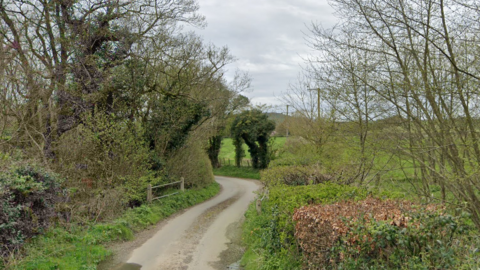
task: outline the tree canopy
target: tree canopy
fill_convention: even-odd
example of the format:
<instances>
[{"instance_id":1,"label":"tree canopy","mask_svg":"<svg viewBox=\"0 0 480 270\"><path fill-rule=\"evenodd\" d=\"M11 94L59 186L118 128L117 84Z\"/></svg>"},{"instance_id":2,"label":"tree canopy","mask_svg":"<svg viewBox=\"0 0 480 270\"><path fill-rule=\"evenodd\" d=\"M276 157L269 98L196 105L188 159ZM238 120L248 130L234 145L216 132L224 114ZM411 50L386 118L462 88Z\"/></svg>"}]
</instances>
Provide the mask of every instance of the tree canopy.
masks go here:
<instances>
[{"instance_id":1,"label":"tree canopy","mask_svg":"<svg viewBox=\"0 0 480 270\"><path fill-rule=\"evenodd\" d=\"M195 154L196 164L208 164L207 149L210 137L220 134L217 127L225 125L225 115L231 114L237 106L240 92L249 87L249 76L237 72L232 80L225 79L225 66L235 61L228 48L206 43L196 34L183 30L181 23L203 28L206 20L197 13L199 6L196 0L141 0L137 1L111 0L0 1L0 151L20 151L30 158L36 159L68 179L64 184L79 191L72 196L72 202L88 202L94 205L96 200L110 203L137 204L145 199L144 190L148 184L155 184L169 177L186 177L186 185L207 184L214 180L211 171L204 174L206 179L199 179L198 174L188 178L185 170L173 167L181 165L168 160L182 160L190 151ZM104 190L110 190L109 194L116 194L117 198L108 198ZM103 211L89 207L86 212Z\"/></svg>"}]
</instances>

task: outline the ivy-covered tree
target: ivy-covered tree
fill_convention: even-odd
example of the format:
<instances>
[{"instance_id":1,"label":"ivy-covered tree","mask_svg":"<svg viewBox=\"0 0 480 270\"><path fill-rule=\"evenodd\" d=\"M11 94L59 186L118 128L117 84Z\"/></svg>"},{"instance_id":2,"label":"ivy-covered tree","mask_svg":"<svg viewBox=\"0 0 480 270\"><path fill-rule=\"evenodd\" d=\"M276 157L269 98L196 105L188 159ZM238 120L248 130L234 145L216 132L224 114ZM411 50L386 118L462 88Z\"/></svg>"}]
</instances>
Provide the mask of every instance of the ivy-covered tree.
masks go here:
<instances>
[{"instance_id":1,"label":"ivy-covered tree","mask_svg":"<svg viewBox=\"0 0 480 270\"><path fill-rule=\"evenodd\" d=\"M214 107L212 111L213 115L212 120L212 125L216 127L212 129L213 133L210 137L206 151L211 162L213 168L220 168L219 155L222 141L227 131L228 122L231 122L235 116L234 113L249 105L249 99L241 94L237 94L238 88L230 90L225 89L223 99L219 98L217 106ZM240 84L243 84L247 89L249 86L249 78L243 78Z\"/></svg>"},{"instance_id":2,"label":"ivy-covered tree","mask_svg":"<svg viewBox=\"0 0 480 270\"><path fill-rule=\"evenodd\" d=\"M212 136L209 138L207 152L209 158L213 168L217 168L220 167L220 163L218 157L220 152L221 144L223 137L220 133L216 135Z\"/></svg>"},{"instance_id":3,"label":"ivy-covered tree","mask_svg":"<svg viewBox=\"0 0 480 270\"><path fill-rule=\"evenodd\" d=\"M245 111L239 114L234 120L231 127L231 135L233 139L236 150L235 149L236 157L236 165L240 166L243 151L241 147L243 143L247 144L252 160L252 166L256 169L262 169L267 168L270 161L268 153L268 142L271 134L275 128L275 122L267 118L267 114L258 109L254 109Z\"/></svg>"}]
</instances>

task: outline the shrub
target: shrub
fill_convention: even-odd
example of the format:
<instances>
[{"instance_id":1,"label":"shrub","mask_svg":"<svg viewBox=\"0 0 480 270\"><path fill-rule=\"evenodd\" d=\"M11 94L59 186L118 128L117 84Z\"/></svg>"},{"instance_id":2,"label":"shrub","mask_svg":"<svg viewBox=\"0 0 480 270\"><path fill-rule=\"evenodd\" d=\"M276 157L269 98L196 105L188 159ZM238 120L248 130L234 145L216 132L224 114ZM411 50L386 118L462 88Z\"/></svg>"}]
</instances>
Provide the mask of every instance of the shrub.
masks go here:
<instances>
[{"instance_id":1,"label":"shrub","mask_svg":"<svg viewBox=\"0 0 480 270\"><path fill-rule=\"evenodd\" d=\"M119 120L111 116L99 113L94 116L87 115L82 124L64 134L57 143L56 150L58 162L53 165L55 170L67 179L65 184L70 188L69 206L73 221L84 223L93 220L111 219L120 214L127 205L137 205L146 199L146 188L149 183L156 184L161 181L161 177L152 177L149 171L151 159L151 152L142 140L143 134L143 128L138 124L133 124L126 120Z\"/></svg>"},{"instance_id":2,"label":"shrub","mask_svg":"<svg viewBox=\"0 0 480 270\"><path fill-rule=\"evenodd\" d=\"M270 188L268 196L263 197L261 215L257 214L253 203L246 214L246 221L244 225L243 239L249 248L244 256L252 256L257 253L258 258L248 258L249 264L256 264L257 262L262 266L254 265L252 269L297 269L299 257L294 231L295 225L292 219L295 209L305 205L319 203L329 203L343 199L364 199L367 195L367 191L359 188L327 182L322 184L302 186L297 186L275 185ZM271 265L278 265L282 267L275 268ZM248 265L246 269L250 269Z\"/></svg>"},{"instance_id":3,"label":"shrub","mask_svg":"<svg viewBox=\"0 0 480 270\"><path fill-rule=\"evenodd\" d=\"M266 186L272 186L280 184L284 184L292 186L315 184L323 183L332 179L331 176L323 173L321 168L317 165L313 165L309 166L292 166L276 167L270 168L261 172L261 176L262 182L264 182Z\"/></svg>"},{"instance_id":4,"label":"shrub","mask_svg":"<svg viewBox=\"0 0 480 270\"><path fill-rule=\"evenodd\" d=\"M286 154L286 155L271 161L270 165L269 163L269 168L285 166L292 166L297 165L306 166L314 164L319 163L319 161L317 157L307 156L295 156Z\"/></svg>"},{"instance_id":5,"label":"shrub","mask_svg":"<svg viewBox=\"0 0 480 270\"><path fill-rule=\"evenodd\" d=\"M201 141L193 139L193 137L188 140L186 145L175 152L171 158L167 161L167 169L170 175L176 178L184 177L186 187L204 187L214 182L213 169L211 163L205 150L205 148Z\"/></svg>"},{"instance_id":6,"label":"shrub","mask_svg":"<svg viewBox=\"0 0 480 270\"><path fill-rule=\"evenodd\" d=\"M349 201L326 205L317 205L303 207L295 211L293 218L297 222L295 228L295 235L303 254L306 269L317 269L321 267L331 269L442 269L455 268L458 246L453 245L465 231L458 220L442 212L439 206L433 205L422 207L407 201L382 200L370 198L362 201L356 202Z\"/></svg>"},{"instance_id":7,"label":"shrub","mask_svg":"<svg viewBox=\"0 0 480 270\"><path fill-rule=\"evenodd\" d=\"M332 249L330 261L331 268L336 269L340 268L355 269L367 268L376 269L469 269L478 268L479 263L478 255L473 254L460 244L468 230L459 219L449 215L426 211L427 212L410 212L410 220L404 224L399 224L386 220L369 220L361 219L352 224L348 232ZM476 267L466 267L465 259L476 256Z\"/></svg>"},{"instance_id":8,"label":"shrub","mask_svg":"<svg viewBox=\"0 0 480 270\"><path fill-rule=\"evenodd\" d=\"M0 255L4 256L20 247L26 239L31 237L41 232L48 227L57 215L55 208L56 204L62 200L62 190L60 187L60 182L57 176L42 169L37 167L27 165L23 165L9 170L0 174Z\"/></svg>"}]
</instances>

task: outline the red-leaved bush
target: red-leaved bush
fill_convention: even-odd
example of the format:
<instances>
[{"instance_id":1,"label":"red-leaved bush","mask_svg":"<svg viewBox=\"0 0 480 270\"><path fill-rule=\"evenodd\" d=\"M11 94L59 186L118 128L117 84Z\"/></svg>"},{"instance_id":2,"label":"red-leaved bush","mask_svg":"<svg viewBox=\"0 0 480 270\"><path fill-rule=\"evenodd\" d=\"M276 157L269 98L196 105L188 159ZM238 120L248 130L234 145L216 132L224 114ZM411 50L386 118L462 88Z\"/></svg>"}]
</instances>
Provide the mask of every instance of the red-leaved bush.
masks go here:
<instances>
[{"instance_id":1,"label":"red-leaved bush","mask_svg":"<svg viewBox=\"0 0 480 270\"><path fill-rule=\"evenodd\" d=\"M346 236L357 221L361 219L363 224L367 224L371 221L384 221L393 226L400 227L406 227L411 226L411 219L407 213L413 213L417 209L412 202L392 200L383 200L372 198L368 198L359 202L348 201L325 205L313 205L301 207L295 211L293 218L296 222L295 232L295 236L301 248L308 269L316 269L319 265L328 264L329 253L334 244L342 237ZM355 246L360 242L368 242L370 235L363 235L349 234L344 240L346 246ZM425 210L430 211L436 210L437 206L431 205Z\"/></svg>"}]
</instances>

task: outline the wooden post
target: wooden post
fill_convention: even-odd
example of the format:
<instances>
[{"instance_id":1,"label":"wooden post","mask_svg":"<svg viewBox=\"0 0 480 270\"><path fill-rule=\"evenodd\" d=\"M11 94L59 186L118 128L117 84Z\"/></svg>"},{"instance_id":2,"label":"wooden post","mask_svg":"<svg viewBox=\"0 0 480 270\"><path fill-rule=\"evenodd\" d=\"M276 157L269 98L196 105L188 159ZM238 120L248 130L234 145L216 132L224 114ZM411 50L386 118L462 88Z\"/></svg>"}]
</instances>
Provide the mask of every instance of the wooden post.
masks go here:
<instances>
[{"instance_id":1,"label":"wooden post","mask_svg":"<svg viewBox=\"0 0 480 270\"><path fill-rule=\"evenodd\" d=\"M380 180L381 180L380 174L377 173L375 181L375 187L378 188L380 184Z\"/></svg>"},{"instance_id":2,"label":"wooden post","mask_svg":"<svg viewBox=\"0 0 480 270\"><path fill-rule=\"evenodd\" d=\"M184 177L181 177L181 181L180 188L182 192L186 191L184 189Z\"/></svg>"},{"instance_id":3,"label":"wooden post","mask_svg":"<svg viewBox=\"0 0 480 270\"><path fill-rule=\"evenodd\" d=\"M228 161L229 164L228 165L230 166L230 159L228 160L229 162Z\"/></svg>"},{"instance_id":4,"label":"wooden post","mask_svg":"<svg viewBox=\"0 0 480 270\"><path fill-rule=\"evenodd\" d=\"M247 159L247 167L250 167L250 163Z\"/></svg>"},{"instance_id":5,"label":"wooden post","mask_svg":"<svg viewBox=\"0 0 480 270\"><path fill-rule=\"evenodd\" d=\"M152 191L152 186L150 183L147 188L147 202L150 203L151 203L153 198Z\"/></svg>"},{"instance_id":6,"label":"wooden post","mask_svg":"<svg viewBox=\"0 0 480 270\"><path fill-rule=\"evenodd\" d=\"M261 209L261 201L262 200L258 199L256 201L256 206L257 214L260 215L262 210Z\"/></svg>"}]
</instances>

